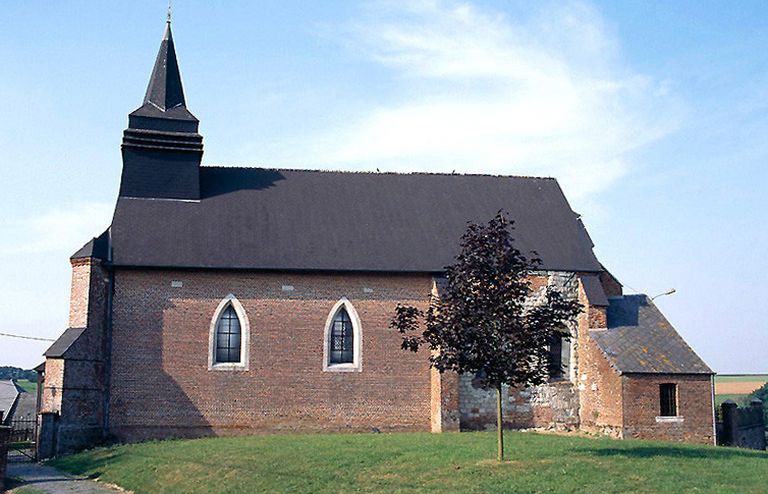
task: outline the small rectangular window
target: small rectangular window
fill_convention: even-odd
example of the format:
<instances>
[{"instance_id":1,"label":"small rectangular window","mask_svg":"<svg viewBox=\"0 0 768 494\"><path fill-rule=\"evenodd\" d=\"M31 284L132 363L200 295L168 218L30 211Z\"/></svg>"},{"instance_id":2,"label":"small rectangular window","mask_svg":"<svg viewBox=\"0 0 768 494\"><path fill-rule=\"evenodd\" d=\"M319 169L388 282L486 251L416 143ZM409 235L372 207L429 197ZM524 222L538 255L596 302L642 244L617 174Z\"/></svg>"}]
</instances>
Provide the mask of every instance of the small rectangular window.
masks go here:
<instances>
[{"instance_id":1,"label":"small rectangular window","mask_svg":"<svg viewBox=\"0 0 768 494\"><path fill-rule=\"evenodd\" d=\"M677 385L673 383L667 383L663 384L660 384L660 416L678 416L677 403Z\"/></svg>"},{"instance_id":2,"label":"small rectangular window","mask_svg":"<svg viewBox=\"0 0 768 494\"><path fill-rule=\"evenodd\" d=\"M556 334L551 341L549 347L550 358L549 367L550 379L567 379L570 373L570 354L571 348L569 338L564 335Z\"/></svg>"}]
</instances>

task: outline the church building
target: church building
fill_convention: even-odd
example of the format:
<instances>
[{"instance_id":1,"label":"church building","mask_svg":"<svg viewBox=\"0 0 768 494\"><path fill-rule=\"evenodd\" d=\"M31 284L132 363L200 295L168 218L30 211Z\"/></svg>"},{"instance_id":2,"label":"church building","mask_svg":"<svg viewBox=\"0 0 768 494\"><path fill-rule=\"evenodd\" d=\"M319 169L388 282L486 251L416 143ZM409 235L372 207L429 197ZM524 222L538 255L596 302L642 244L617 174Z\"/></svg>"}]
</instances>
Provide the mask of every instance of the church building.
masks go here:
<instances>
[{"instance_id":1,"label":"church building","mask_svg":"<svg viewBox=\"0 0 768 494\"><path fill-rule=\"evenodd\" d=\"M653 438L713 444L712 371L683 340L646 295L623 295L622 287L593 254L591 239L554 178L414 173L380 173L202 166L203 144L196 117L187 108L169 20L142 105L130 114L122 142L122 177L111 226L71 256L72 280L69 327L47 351L41 378L39 453L44 458L106 442L293 431L341 432L481 430L495 426L495 392L480 388L473 376L431 371L426 354L402 351L400 334L388 326L400 303L426 309L431 297L440 297L443 268L453 262L468 221L486 222L503 208L514 222L515 246L523 252L536 251L543 263L530 280L533 298L551 284L585 306L568 337L550 348L559 362L546 386L504 390L505 423L510 427L589 431L621 438Z\"/></svg>"}]
</instances>

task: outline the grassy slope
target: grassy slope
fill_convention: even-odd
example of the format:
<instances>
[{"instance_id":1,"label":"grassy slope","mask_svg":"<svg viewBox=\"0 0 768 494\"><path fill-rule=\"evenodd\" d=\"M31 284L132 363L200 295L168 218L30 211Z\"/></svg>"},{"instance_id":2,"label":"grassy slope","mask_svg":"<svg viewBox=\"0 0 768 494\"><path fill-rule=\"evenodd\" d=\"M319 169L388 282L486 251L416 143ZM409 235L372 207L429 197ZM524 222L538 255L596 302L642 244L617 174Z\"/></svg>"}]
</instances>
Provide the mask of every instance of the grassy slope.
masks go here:
<instances>
[{"instance_id":1,"label":"grassy slope","mask_svg":"<svg viewBox=\"0 0 768 494\"><path fill-rule=\"evenodd\" d=\"M414 434L358 434L280 435L156 442L99 449L55 460L53 465L74 473L96 476L138 493L349 492L539 492L556 493L765 492L765 480L768 476L768 453L709 446L694 446L660 442L628 441L520 433L508 433L508 463L496 463L494 433Z\"/></svg>"},{"instance_id":2,"label":"grassy slope","mask_svg":"<svg viewBox=\"0 0 768 494\"><path fill-rule=\"evenodd\" d=\"M37 387L37 383L32 381L19 379L15 382L27 392L31 393L36 392Z\"/></svg>"}]
</instances>

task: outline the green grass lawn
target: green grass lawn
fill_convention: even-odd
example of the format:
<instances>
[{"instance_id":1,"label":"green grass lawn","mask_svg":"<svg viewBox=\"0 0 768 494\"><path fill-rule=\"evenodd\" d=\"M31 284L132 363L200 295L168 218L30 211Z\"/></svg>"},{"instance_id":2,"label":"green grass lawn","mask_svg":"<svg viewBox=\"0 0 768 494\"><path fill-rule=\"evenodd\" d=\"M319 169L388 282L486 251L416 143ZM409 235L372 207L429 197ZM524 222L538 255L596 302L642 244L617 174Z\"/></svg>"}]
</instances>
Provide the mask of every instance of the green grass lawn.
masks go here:
<instances>
[{"instance_id":1,"label":"green grass lawn","mask_svg":"<svg viewBox=\"0 0 768 494\"><path fill-rule=\"evenodd\" d=\"M273 435L152 442L93 450L51 461L54 466L73 473L97 477L137 493L230 493L275 492L318 493L385 492L433 493L437 492L598 493L678 493L767 492L768 453L711 446L695 446L672 443L606 439L511 432L506 435L509 461L501 464L495 461L495 433L486 433L456 433Z\"/></svg>"},{"instance_id":2,"label":"green grass lawn","mask_svg":"<svg viewBox=\"0 0 768 494\"><path fill-rule=\"evenodd\" d=\"M37 387L37 383L32 381L19 379L20 380L16 380L16 383L23 389L27 392L31 393L36 392Z\"/></svg>"},{"instance_id":3,"label":"green grass lawn","mask_svg":"<svg viewBox=\"0 0 768 494\"><path fill-rule=\"evenodd\" d=\"M31 487L22 487L13 491L13 494L49 494L44 491L39 490Z\"/></svg>"}]
</instances>

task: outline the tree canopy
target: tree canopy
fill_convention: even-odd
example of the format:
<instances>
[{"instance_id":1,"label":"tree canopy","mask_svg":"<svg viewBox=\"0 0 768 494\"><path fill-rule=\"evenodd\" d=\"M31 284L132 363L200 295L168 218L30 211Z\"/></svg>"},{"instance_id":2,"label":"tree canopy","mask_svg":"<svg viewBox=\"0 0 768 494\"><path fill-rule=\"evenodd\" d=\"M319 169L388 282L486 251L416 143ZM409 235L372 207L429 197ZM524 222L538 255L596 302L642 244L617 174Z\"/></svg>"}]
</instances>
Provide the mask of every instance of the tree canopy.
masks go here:
<instances>
[{"instance_id":1,"label":"tree canopy","mask_svg":"<svg viewBox=\"0 0 768 494\"><path fill-rule=\"evenodd\" d=\"M530 280L542 261L535 257L528 258L514 246L511 232L513 225L500 210L486 225L470 223L460 242L460 251L454 264L446 267L444 280L437 296L432 298L426 313L414 306L398 305L390 326L403 334L402 348L415 352L425 346L430 350L429 365L441 372L450 371L473 374L487 387L496 389L498 398L499 460L503 459L501 385L519 388L543 384L548 381L553 360L549 349L554 339L569 335L568 326L583 308L577 300L569 299L551 285L533 295Z\"/></svg>"},{"instance_id":2,"label":"tree canopy","mask_svg":"<svg viewBox=\"0 0 768 494\"><path fill-rule=\"evenodd\" d=\"M0 380L15 379L24 379L32 381L37 381L37 373L33 370L24 370L20 368L11 366L0 366Z\"/></svg>"},{"instance_id":3,"label":"tree canopy","mask_svg":"<svg viewBox=\"0 0 768 494\"><path fill-rule=\"evenodd\" d=\"M513 246L512 225L500 211L487 225L470 223L461 240L461 248L454 264L446 267L445 281L438 297L433 298L426 313L412 306L399 305L390 326L403 333L402 347L413 352L426 345L432 352L428 360L436 370L480 374L488 387L504 384L519 387L542 384L548 381L551 360L549 345L555 336L568 334L567 326L583 308L576 300L569 299L550 285L533 301L528 300L532 294L530 279L541 262L537 257L528 258Z\"/></svg>"}]
</instances>

